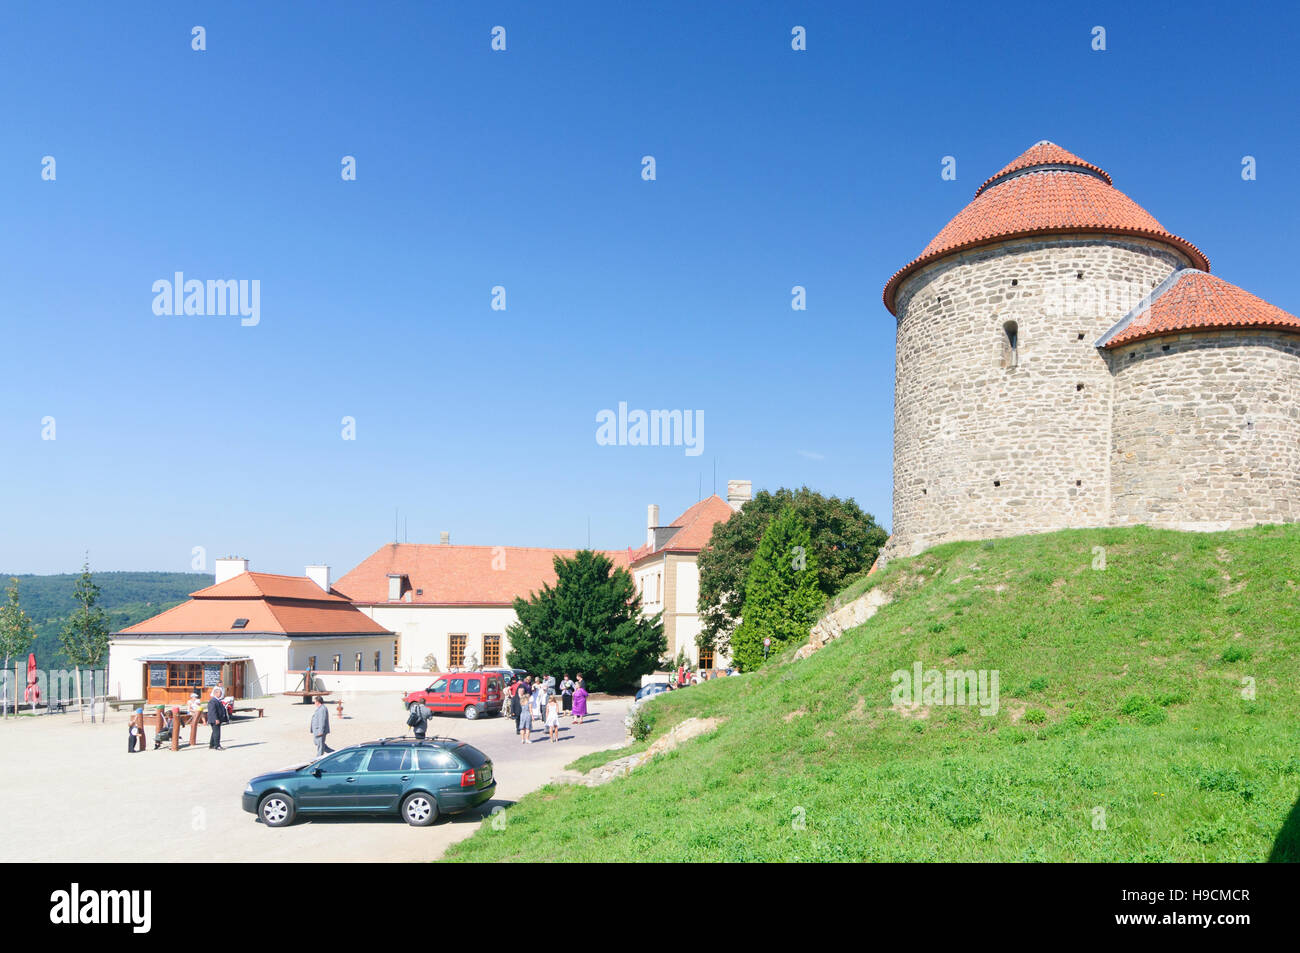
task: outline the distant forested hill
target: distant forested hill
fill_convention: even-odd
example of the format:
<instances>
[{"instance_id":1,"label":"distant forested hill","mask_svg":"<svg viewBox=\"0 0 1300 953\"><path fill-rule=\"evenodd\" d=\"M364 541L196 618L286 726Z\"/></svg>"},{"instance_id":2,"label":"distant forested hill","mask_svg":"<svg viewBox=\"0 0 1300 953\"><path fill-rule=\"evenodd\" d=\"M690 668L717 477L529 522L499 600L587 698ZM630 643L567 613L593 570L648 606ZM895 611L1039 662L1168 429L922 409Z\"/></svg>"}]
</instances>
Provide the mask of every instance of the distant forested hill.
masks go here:
<instances>
[{"instance_id":1,"label":"distant forested hill","mask_svg":"<svg viewBox=\"0 0 1300 953\"><path fill-rule=\"evenodd\" d=\"M204 573L152 572L93 572L93 580L101 589L98 605L105 611L110 633L153 616L186 600L191 592L212 585L214 576ZM35 654L40 668L62 668L67 664L60 647L59 635L67 618L75 610L74 587L79 574L27 575L0 573L0 599L9 586L11 577L18 580L20 601L23 609L32 620L36 631Z\"/></svg>"}]
</instances>

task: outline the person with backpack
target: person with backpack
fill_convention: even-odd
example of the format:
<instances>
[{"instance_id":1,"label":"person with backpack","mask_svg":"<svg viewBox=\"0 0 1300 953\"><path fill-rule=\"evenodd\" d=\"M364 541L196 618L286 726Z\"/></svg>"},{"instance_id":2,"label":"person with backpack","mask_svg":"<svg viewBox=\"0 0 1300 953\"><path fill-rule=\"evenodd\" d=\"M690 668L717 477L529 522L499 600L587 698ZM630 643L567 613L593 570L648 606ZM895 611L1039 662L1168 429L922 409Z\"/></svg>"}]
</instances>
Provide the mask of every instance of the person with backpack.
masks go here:
<instances>
[{"instance_id":1,"label":"person with backpack","mask_svg":"<svg viewBox=\"0 0 1300 953\"><path fill-rule=\"evenodd\" d=\"M417 700L410 707L406 724L413 729L413 734L417 740L424 740L427 729L427 723L431 713L422 701Z\"/></svg>"}]
</instances>

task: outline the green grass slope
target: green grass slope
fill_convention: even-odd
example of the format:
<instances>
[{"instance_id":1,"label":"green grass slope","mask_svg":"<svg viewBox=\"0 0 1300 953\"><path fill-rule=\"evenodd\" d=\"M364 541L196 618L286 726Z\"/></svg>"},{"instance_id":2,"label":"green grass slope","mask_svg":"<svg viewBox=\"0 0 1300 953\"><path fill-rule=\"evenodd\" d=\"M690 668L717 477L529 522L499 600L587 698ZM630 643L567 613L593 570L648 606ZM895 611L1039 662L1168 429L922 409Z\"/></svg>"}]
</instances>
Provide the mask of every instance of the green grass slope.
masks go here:
<instances>
[{"instance_id":1,"label":"green grass slope","mask_svg":"<svg viewBox=\"0 0 1300 953\"><path fill-rule=\"evenodd\" d=\"M725 718L717 732L685 744L626 777L597 788L549 786L523 800L449 852L449 859L480 861L535 856L539 842L552 860L760 860L1253 861L1300 858L1300 525L1215 534L1187 534L1142 528L1074 531L996 541L945 545L869 578L896 597L872 619L804 661L777 660L759 672L660 696L649 704L657 735L690 715ZM921 661L926 668L998 670L1001 708L990 718L974 707L931 705L907 712L891 705L891 673ZM1255 699L1243 697L1247 679L1254 679Z\"/></svg>"}]
</instances>

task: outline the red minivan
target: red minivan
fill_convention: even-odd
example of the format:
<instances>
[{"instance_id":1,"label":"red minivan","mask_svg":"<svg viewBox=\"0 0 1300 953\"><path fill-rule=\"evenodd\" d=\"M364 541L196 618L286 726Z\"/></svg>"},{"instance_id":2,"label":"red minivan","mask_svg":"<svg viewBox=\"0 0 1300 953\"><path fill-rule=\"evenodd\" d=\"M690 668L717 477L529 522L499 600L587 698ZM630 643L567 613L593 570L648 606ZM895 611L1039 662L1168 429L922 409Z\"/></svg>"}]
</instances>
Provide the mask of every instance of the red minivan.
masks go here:
<instances>
[{"instance_id":1,"label":"red minivan","mask_svg":"<svg viewBox=\"0 0 1300 953\"><path fill-rule=\"evenodd\" d=\"M435 674L434 681L425 689L404 695L404 704L408 709L415 701L422 701L434 714L445 713L463 713L464 717L471 720L485 714L499 715L503 709L502 676L495 672L463 672L455 673Z\"/></svg>"}]
</instances>

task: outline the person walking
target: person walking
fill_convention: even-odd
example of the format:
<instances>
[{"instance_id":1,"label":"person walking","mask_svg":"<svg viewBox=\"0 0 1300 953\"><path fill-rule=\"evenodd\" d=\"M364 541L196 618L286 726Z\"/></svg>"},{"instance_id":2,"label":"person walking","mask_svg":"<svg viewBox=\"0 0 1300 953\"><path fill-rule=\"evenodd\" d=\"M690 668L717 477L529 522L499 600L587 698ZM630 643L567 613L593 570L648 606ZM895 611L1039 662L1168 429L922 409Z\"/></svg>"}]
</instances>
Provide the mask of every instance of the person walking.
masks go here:
<instances>
[{"instance_id":1,"label":"person walking","mask_svg":"<svg viewBox=\"0 0 1300 953\"><path fill-rule=\"evenodd\" d=\"M571 714L574 687L574 683L568 674L566 673L561 684L562 712L566 715Z\"/></svg>"},{"instance_id":2,"label":"person walking","mask_svg":"<svg viewBox=\"0 0 1300 953\"><path fill-rule=\"evenodd\" d=\"M223 689L218 685L212 689L207 710L208 723L211 729L209 745L210 750L225 750L221 743L221 726L231 718L222 700Z\"/></svg>"},{"instance_id":3,"label":"person walking","mask_svg":"<svg viewBox=\"0 0 1300 953\"><path fill-rule=\"evenodd\" d=\"M583 677L579 672L574 693L573 706L573 715L575 719L575 724L582 724L582 720L587 714L587 702L588 694Z\"/></svg>"},{"instance_id":4,"label":"person walking","mask_svg":"<svg viewBox=\"0 0 1300 953\"><path fill-rule=\"evenodd\" d=\"M530 744L530 735L533 721L532 716L531 700L528 696L524 696L521 700L521 709L519 718L520 732L522 736L522 744Z\"/></svg>"},{"instance_id":5,"label":"person walking","mask_svg":"<svg viewBox=\"0 0 1300 953\"><path fill-rule=\"evenodd\" d=\"M418 741L425 738L430 711L422 701L418 700L411 705L408 716L407 725L413 728L413 734Z\"/></svg>"},{"instance_id":6,"label":"person walking","mask_svg":"<svg viewBox=\"0 0 1300 953\"><path fill-rule=\"evenodd\" d=\"M324 705L322 696L316 695L314 701L314 709L310 724L310 730L315 742L318 756L322 756L333 751L327 744L327 737L330 731L328 708Z\"/></svg>"},{"instance_id":7,"label":"person walking","mask_svg":"<svg viewBox=\"0 0 1300 953\"><path fill-rule=\"evenodd\" d=\"M545 723L551 743L558 741L559 709L558 699L553 695L547 702Z\"/></svg>"},{"instance_id":8,"label":"person walking","mask_svg":"<svg viewBox=\"0 0 1300 953\"><path fill-rule=\"evenodd\" d=\"M522 682L517 681L511 684L510 695L510 712L515 722L517 736L520 731L521 704L522 690Z\"/></svg>"},{"instance_id":9,"label":"person walking","mask_svg":"<svg viewBox=\"0 0 1300 953\"><path fill-rule=\"evenodd\" d=\"M144 751L144 737L143 732L140 726L143 716L143 708L137 708L130 719L128 737L128 753L136 753L137 742L140 747L140 751Z\"/></svg>"}]
</instances>

